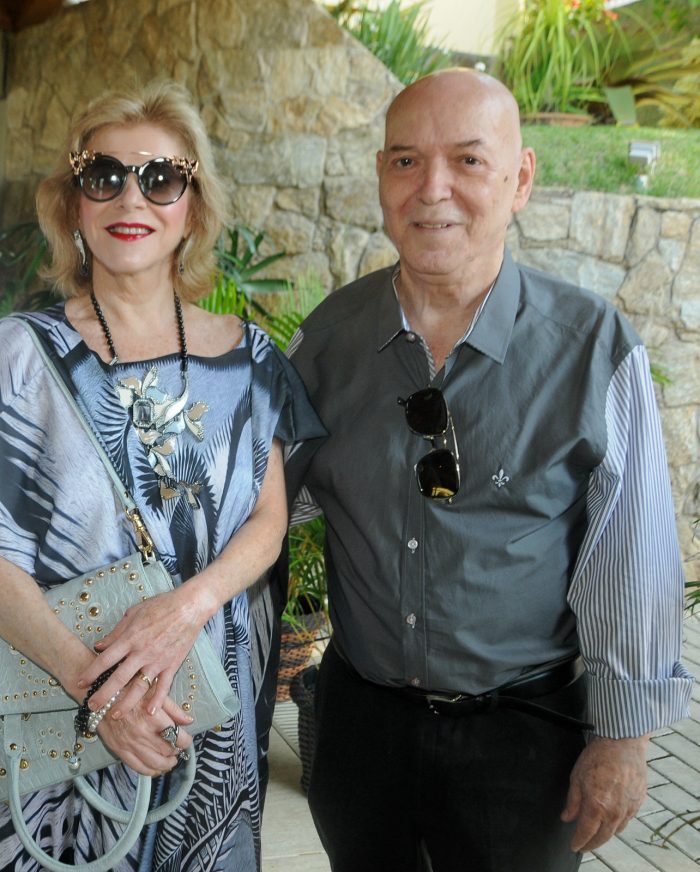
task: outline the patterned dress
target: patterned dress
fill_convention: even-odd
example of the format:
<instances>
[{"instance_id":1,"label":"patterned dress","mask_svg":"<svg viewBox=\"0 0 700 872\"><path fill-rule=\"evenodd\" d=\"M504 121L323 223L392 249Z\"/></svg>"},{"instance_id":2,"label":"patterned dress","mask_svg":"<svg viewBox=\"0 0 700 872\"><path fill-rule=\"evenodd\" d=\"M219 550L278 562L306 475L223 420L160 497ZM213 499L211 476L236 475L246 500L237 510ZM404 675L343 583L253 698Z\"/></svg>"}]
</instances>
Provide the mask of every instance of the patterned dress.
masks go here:
<instances>
[{"instance_id":1,"label":"patterned dress","mask_svg":"<svg viewBox=\"0 0 700 872\"><path fill-rule=\"evenodd\" d=\"M140 438L129 407L139 397L145 404L183 398L179 355L109 367L90 351L66 318L62 304L30 317L74 386L78 401L140 509L161 557L177 584L193 576L214 560L252 511L262 485L273 436L289 444L322 432L295 372L261 329L248 324L242 344L219 357L190 357L187 401L174 405L155 454ZM116 503L108 475L22 325L15 319L0 320L0 555L33 576L44 589L134 551L132 529ZM134 849L116 868L124 870L178 870L254 872L260 865L260 810L254 706L269 652L272 620L270 592L260 585L228 602L205 626L241 704L241 711L218 732L210 731L196 736L197 776L187 800L164 821L146 828ZM112 845L122 829L93 811L68 783L24 797L24 816L34 837L50 855L65 862L87 863ZM25 872L42 868L23 849L14 833L7 806L0 806L0 868ZM127 801L136 784L133 771L118 763L88 777L106 799ZM167 796L175 776L165 776L154 783L161 799ZM163 482L175 495L163 500Z\"/></svg>"}]
</instances>

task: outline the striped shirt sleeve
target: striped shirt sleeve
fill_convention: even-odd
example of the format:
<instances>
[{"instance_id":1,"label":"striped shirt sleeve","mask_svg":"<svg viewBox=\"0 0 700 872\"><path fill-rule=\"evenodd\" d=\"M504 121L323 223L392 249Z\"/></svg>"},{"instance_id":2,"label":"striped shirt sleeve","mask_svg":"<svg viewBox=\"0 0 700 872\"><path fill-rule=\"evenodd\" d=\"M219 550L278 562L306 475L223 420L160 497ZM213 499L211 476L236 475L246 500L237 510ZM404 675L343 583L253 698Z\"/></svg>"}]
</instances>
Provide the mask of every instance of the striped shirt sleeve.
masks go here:
<instances>
[{"instance_id":1,"label":"striped shirt sleeve","mask_svg":"<svg viewBox=\"0 0 700 872\"><path fill-rule=\"evenodd\" d=\"M664 445L646 351L640 344L627 355L611 378L606 400L607 450L602 462L590 476L587 502L589 526L579 553L569 592L569 603L577 618L581 650L588 673L588 719L595 724L595 734L615 738L638 736L685 717L694 680L680 662L684 579L678 544Z\"/></svg>"}]
</instances>

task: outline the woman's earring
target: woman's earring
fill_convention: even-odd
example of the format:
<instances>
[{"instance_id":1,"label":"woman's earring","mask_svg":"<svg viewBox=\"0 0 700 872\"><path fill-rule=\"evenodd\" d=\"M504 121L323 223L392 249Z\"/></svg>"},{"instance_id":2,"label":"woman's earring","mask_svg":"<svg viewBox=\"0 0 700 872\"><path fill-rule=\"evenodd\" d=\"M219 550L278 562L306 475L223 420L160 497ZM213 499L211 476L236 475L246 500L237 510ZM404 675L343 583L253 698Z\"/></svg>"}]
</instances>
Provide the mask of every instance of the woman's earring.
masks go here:
<instances>
[{"instance_id":1,"label":"woman's earring","mask_svg":"<svg viewBox=\"0 0 700 872\"><path fill-rule=\"evenodd\" d=\"M183 276L186 268L185 263L188 252L188 248L190 243L190 237L188 236L183 238L179 251L178 270L179 275Z\"/></svg>"},{"instance_id":2,"label":"woman's earring","mask_svg":"<svg viewBox=\"0 0 700 872\"><path fill-rule=\"evenodd\" d=\"M78 271L81 276L86 277L89 275L89 266L84 241L81 233L79 229L76 229L73 234L74 242L79 254L79 264Z\"/></svg>"}]
</instances>

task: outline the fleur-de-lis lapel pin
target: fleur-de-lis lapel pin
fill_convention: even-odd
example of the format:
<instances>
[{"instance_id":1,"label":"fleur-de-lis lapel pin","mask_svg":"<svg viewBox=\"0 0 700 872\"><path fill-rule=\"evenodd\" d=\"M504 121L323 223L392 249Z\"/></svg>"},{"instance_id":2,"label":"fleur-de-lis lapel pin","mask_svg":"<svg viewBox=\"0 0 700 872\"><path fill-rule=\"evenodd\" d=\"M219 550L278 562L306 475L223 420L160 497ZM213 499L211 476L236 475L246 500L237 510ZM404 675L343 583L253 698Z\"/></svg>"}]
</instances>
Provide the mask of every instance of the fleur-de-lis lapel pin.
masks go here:
<instances>
[{"instance_id":1,"label":"fleur-de-lis lapel pin","mask_svg":"<svg viewBox=\"0 0 700 872\"><path fill-rule=\"evenodd\" d=\"M495 485L499 489L505 485L510 481L510 477L504 474L503 468L500 468L497 474L492 475L492 480Z\"/></svg>"}]
</instances>

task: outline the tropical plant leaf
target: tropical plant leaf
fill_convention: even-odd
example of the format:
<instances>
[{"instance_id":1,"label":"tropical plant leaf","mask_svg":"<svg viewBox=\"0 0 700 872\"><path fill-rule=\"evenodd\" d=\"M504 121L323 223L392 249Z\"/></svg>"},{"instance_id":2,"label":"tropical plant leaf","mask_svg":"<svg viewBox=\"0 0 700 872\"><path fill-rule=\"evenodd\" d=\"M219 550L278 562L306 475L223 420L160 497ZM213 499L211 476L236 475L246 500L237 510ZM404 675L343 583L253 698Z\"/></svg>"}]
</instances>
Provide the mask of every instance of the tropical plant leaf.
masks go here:
<instances>
[{"instance_id":1,"label":"tropical plant leaf","mask_svg":"<svg viewBox=\"0 0 700 872\"><path fill-rule=\"evenodd\" d=\"M39 278L39 271L47 256L47 243L36 221L25 221L11 225L0 232L0 288L2 292L0 299L0 317L20 308L31 309L43 308L55 300L53 293Z\"/></svg>"},{"instance_id":2,"label":"tropical plant leaf","mask_svg":"<svg viewBox=\"0 0 700 872\"><path fill-rule=\"evenodd\" d=\"M344 2L328 7L339 23L361 42L405 84L409 84L418 78L450 65L451 61L449 53L439 45L431 45L426 8L426 0L422 0L402 7L400 0L392 0L382 8L368 4L356 6Z\"/></svg>"},{"instance_id":3,"label":"tropical plant leaf","mask_svg":"<svg viewBox=\"0 0 700 872\"><path fill-rule=\"evenodd\" d=\"M612 111L599 108L606 103L604 88L631 87L637 107L653 106L661 116L663 124L685 126L699 123L700 112L700 39L692 39L698 30L677 31L673 36L654 18L637 11L636 7L626 6L615 12L606 9L603 0L527 0L500 34L500 59L496 73L512 90L523 112L529 115L545 111L592 111L609 118Z\"/></svg>"},{"instance_id":4,"label":"tropical plant leaf","mask_svg":"<svg viewBox=\"0 0 700 872\"><path fill-rule=\"evenodd\" d=\"M227 228L217 246L216 252L219 271L213 291L199 304L208 311L221 313L232 313L244 318L248 318L255 314L265 319L270 314L259 302L253 300L253 295L284 292L289 290L290 284L287 279L255 278L256 274L262 271L286 255L283 250L266 256L260 256L259 249L265 237L263 232L255 231L244 225L237 225L231 228Z\"/></svg>"},{"instance_id":5,"label":"tropical plant leaf","mask_svg":"<svg viewBox=\"0 0 700 872\"><path fill-rule=\"evenodd\" d=\"M324 613L328 620L328 610L327 587L324 554L325 530L325 518L318 517L304 523L291 527L289 533L289 568L288 601L283 614L283 619L294 628L303 629L301 616L314 611Z\"/></svg>"}]
</instances>

